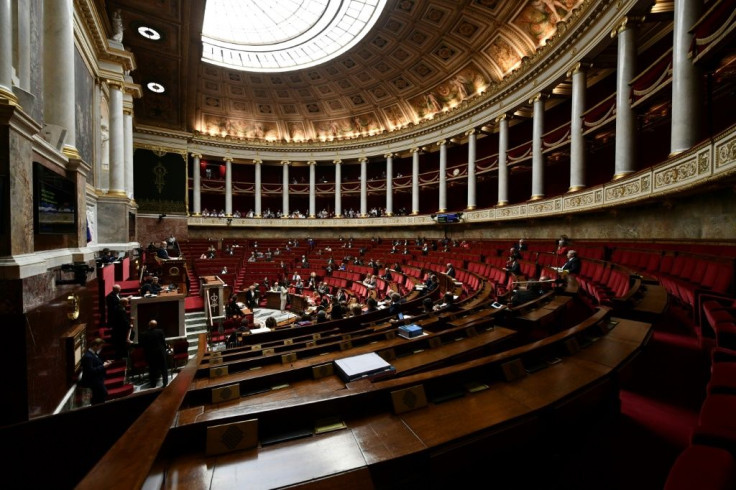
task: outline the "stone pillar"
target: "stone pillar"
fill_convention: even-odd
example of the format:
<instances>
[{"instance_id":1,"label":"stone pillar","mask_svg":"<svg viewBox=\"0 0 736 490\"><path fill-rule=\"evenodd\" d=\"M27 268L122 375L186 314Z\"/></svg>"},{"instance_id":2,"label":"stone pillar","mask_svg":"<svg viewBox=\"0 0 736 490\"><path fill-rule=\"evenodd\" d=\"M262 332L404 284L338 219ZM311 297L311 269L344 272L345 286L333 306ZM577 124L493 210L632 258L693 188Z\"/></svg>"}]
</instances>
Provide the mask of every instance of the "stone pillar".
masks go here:
<instances>
[{"instance_id":1,"label":"stone pillar","mask_svg":"<svg viewBox=\"0 0 736 490\"><path fill-rule=\"evenodd\" d=\"M447 211L447 203L446 199L447 185L447 151L446 140L442 140L436 143L440 147L439 156L439 173L438 178L439 186L438 211L443 212Z\"/></svg>"},{"instance_id":2,"label":"stone pillar","mask_svg":"<svg viewBox=\"0 0 736 490\"><path fill-rule=\"evenodd\" d=\"M389 153L384 155L386 159L386 216L393 216L393 154Z\"/></svg>"},{"instance_id":3,"label":"stone pillar","mask_svg":"<svg viewBox=\"0 0 736 490\"><path fill-rule=\"evenodd\" d=\"M503 206L508 204L508 168L507 163L508 141L508 118L506 114L503 114L495 120L499 127L499 141L498 164L498 205Z\"/></svg>"},{"instance_id":4,"label":"stone pillar","mask_svg":"<svg viewBox=\"0 0 736 490\"><path fill-rule=\"evenodd\" d=\"M256 158L253 162L255 167L255 181L254 185L255 189L254 218L262 218L262 185L261 172L262 160Z\"/></svg>"},{"instance_id":5,"label":"stone pillar","mask_svg":"<svg viewBox=\"0 0 736 490\"><path fill-rule=\"evenodd\" d=\"M0 98L9 100L17 104L17 99L13 93L13 75L14 71L13 62L13 17L11 0L0 0L0 22L1 26L0 31Z\"/></svg>"},{"instance_id":6,"label":"stone pillar","mask_svg":"<svg viewBox=\"0 0 736 490\"><path fill-rule=\"evenodd\" d=\"M55 126L66 131L63 147L63 152L70 158L81 159L76 147L75 104L74 37L73 0L43 0L44 13L43 39L44 119L46 125ZM115 190L123 191L122 185Z\"/></svg>"},{"instance_id":7,"label":"stone pillar","mask_svg":"<svg viewBox=\"0 0 736 490\"><path fill-rule=\"evenodd\" d=\"M415 215L419 214L419 153L420 149L418 148L411 149L412 155L412 209L411 214Z\"/></svg>"},{"instance_id":8,"label":"stone pillar","mask_svg":"<svg viewBox=\"0 0 736 490\"><path fill-rule=\"evenodd\" d=\"M110 182L108 194L112 196L128 197L125 188L125 143L123 113L123 98L122 83L114 80L108 80L107 82L109 89L109 102L110 136L109 140L110 158L109 164L110 168Z\"/></svg>"},{"instance_id":9,"label":"stone pillar","mask_svg":"<svg viewBox=\"0 0 736 490\"><path fill-rule=\"evenodd\" d=\"M635 117L630 102L630 88L629 84L635 75L635 64L637 52L636 45L636 32L631 18L625 17L611 35L618 37L616 83L617 81L616 108L615 161L615 170L614 179L620 178L634 171L636 166L635 161Z\"/></svg>"},{"instance_id":10,"label":"stone pillar","mask_svg":"<svg viewBox=\"0 0 736 490\"><path fill-rule=\"evenodd\" d=\"M134 161L133 130L133 115L132 108L125 108L123 112L124 149L124 162L125 184L125 190L129 199L134 199Z\"/></svg>"},{"instance_id":11,"label":"stone pillar","mask_svg":"<svg viewBox=\"0 0 736 490\"><path fill-rule=\"evenodd\" d=\"M192 153L193 163L193 203L192 216L201 216L201 160L202 154Z\"/></svg>"},{"instance_id":12,"label":"stone pillar","mask_svg":"<svg viewBox=\"0 0 736 490\"><path fill-rule=\"evenodd\" d=\"M585 141L583 135L583 116L585 109L586 79L586 67L578 62L568 74L572 79L571 123L570 164L570 183L569 192L572 192L583 189L586 185L586 172L585 164L586 152Z\"/></svg>"},{"instance_id":13,"label":"stone pillar","mask_svg":"<svg viewBox=\"0 0 736 490\"><path fill-rule=\"evenodd\" d=\"M342 217L341 208L341 168L342 160L337 159L332 162L335 164L335 217L338 218Z\"/></svg>"},{"instance_id":14,"label":"stone pillar","mask_svg":"<svg viewBox=\"0 0 736 490\"><path fill-rule=\"evenodd\" d=\"M467 210L471 210L475 209L477 204L476 197L476 130L472 129L465 133L468 137L468 160L467 193Z\"/></svg>"},{"instance_id":15,"label":"stone pillar","mask_svg":"<svg viewBox=\"0 0 736 490\"><path fill-rule=\"evenodd\" d=\"M533 125L532 148L532 191L531 200L536 200L544 198L544 165L543 144L544 122L544 94L539 93L529 101L533 106Z\"/></svg>"},{"instance_id":16,"label":"stone pillar","mask_svg":"<svg viewBox=\"0 0 736 490\"><path fill-rule=\"evenodd\" d=\"M313 219L316 218L316 161L308 161L307 163L309 167L309 212L308 217Z\"/></svg>"},{"instance_id":17,"label":"stone pillar","mask_svg":"<svg viewBox=\"0 0 736 490\"><path fill-rule=\"evenodd\" d=\"M227 218L232 217L232 158L226 157L224 160L226 164L225 187L225 214Z\"/></svg>"},{"instance_id":18,"label":"stone pillar","mask_svg":"<svg viewBox=\"0 0 736 490\"><path fill-rule=\"evenodd\" d=\"M367 202L367 165L368 159L364 157L359 160L361 167L360 199L360 212L361 217L368 217Z\"/></svg>"},{"instance_id":19,"label":"stone pillar","mask_svg":"<svg viewBox=\"0 0 736 490\"><path fill-rule=\"evenodd\" d=\"M16 34L14 39L15 43L14 50L14 64L16 68L16 75L18 79L18 86L25 91L30 92L31 73L31 42L30 19L30 2L11 2L14 10ZM5 0L1 1L5 4Z\"/></svg>"},{"instance_id":20,"label":"stone pillar","mask_svg":"<svg viewBox=\"0 0 736 490\"><path fill-rule=\"evenodd\" d=\"M701 108L703 104L702 89L702 76L701 69L695 65L689 55L693 36L690 32L691 27L696 23L700 16L702 9L703 0L675 0L674 5L674 17L672 67L671 143L669 154L673 155L689 149L697 143L700 137Z\"/></svg>"},{"instance_id":21,"label":"stone pillar","mask_svg":"<svg viewBox=\"0 0 736 490\"><path fill-rule=\"evenodd\" d=\"M281 161L282 169L282 218L288 218L289 214L289 166L290 162L286 160Z\"/></svg>"}]
</instances>

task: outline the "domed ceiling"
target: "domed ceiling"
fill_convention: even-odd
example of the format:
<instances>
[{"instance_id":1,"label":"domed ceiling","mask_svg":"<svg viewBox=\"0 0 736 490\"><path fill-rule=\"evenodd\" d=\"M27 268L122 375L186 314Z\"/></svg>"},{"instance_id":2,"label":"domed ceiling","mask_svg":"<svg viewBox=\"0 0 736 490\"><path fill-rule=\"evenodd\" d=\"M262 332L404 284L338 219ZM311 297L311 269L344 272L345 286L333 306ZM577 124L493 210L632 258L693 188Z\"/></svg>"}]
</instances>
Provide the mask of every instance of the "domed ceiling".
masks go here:
<instances>
[{"instance_id":1,"label":"domed ceiling","mask_svg":"<svg viewBox=\"0 0 736 490\"><path fill-rule=\"evenodd\" d=\"M251 141L317 142L387 133L430 119L463 103L470 104L520 65L523 58L531 55L555 33L557 23L568 19L585 0L388 0L382 14L364 38L345 53L323 64L291 71L266 73L243 71L203 62L201 37L205 0L112 0L105 3L109 17L119 9L124 23L124 46L135 54L137 67L131 75L142 86L154 81L166 89L159 94L144 89L144 96L135 102L136 124ZM144 26L160 33L160 39L152 40L138 33Z\"/></svg>"}]
</instances>

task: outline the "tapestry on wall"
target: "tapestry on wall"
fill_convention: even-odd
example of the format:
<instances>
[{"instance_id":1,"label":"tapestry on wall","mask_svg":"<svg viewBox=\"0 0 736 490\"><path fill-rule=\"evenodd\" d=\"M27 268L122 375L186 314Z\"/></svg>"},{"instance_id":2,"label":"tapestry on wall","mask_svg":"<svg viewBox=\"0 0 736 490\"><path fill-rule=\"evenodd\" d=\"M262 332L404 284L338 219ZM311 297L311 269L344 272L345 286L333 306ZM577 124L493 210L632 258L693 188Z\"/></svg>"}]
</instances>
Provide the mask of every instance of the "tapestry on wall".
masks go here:
<instances>
[{"instance_id":1,"label":"tapestry on wall","mask_svg":"<svg viewBox=\"0 0 736 490\"><path fill-rule=\"evenodd\" d=\"M136 149L134 153L134 198L138 205L138 213L181 214L186 214L186 162L182 155L174 153L165 153L142 149Z\"/></svg>"}]
</instances>

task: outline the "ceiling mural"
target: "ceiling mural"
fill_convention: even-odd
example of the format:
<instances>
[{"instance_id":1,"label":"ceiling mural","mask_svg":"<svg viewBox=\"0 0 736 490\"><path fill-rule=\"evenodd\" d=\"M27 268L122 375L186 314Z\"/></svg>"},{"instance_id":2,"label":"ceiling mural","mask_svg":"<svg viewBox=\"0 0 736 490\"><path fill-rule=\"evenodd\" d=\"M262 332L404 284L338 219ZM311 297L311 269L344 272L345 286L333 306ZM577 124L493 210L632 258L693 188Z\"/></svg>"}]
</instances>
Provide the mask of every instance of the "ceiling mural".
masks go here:
<instances>
[{"instance_id":1,"label":"ceiling mural","mask_svg":"<svg viewBox=\"0 0 736 490\"><path fill-rule=\"evenodd\" d=\"M200 37L205 0L160 0L99 0L110 13L120 9L125 27L124 45L134 53L138 66L131 74L136 82L144 85L152 80L167 89L160 95L144 90L144 96L135 102L136 123L140 124L234 139L288 142L322 141L357 138L387 133L430 119L461 104L469 104L512 72L555 33L557 23L565 20L590 0L389 0L383 13L367 36L349 51L325 64L283 73L254 73L217 66L201 61L202 43ZM142 26L161 33L161 38L155 41L138 34Z\"/></svg>"}]
</instances>

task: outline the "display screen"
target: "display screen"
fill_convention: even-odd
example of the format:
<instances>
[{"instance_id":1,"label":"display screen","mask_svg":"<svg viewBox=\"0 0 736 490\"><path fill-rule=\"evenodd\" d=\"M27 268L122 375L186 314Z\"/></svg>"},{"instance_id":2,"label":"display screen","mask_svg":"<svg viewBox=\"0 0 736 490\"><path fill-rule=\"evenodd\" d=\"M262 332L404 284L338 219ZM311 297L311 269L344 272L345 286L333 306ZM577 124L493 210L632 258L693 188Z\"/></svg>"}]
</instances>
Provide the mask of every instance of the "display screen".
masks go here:
<instances>
[{"instance_id":1,"label":"display screen","mask_svg":"<svg viewBox=\"0 0 736 490\"><path fill-rule=\"evenodd\" d=\"M45 167L38 162L34 162L34 222L36 234L73 234L77 232L76 185L74 181Z\"/></svg>"}]
</instances>

